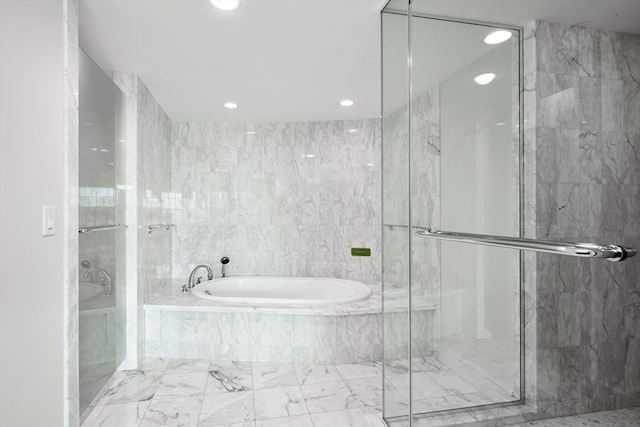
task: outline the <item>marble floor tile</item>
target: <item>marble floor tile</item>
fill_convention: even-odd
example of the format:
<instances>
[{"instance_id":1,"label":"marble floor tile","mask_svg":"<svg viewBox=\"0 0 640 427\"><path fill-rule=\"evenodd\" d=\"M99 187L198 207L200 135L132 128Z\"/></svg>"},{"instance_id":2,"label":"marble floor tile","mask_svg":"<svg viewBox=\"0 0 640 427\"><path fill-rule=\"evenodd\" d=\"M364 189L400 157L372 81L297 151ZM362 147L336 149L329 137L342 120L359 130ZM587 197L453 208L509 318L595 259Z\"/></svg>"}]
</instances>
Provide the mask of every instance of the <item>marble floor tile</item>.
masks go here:
<instances>
[{"instance_id":1,"label":"marble floor tile","mask_svg":"<svg viewBox=\"0 0 640 427\"><path fill-rule=\"evenodd\" d=\"M426 377L430 378L438 384L450 394L457 394L476 393L480 391L453 371L443 370L424 373Z\"/></svg>"},{"instance_id":2,"label":"marble floor tile","mask_svg":"<svg viewBox=\"0 0 640 427\"><path fill-rule=\"evenodd\" d=\"M483 393L469 393L471 394L453 395L449 395L426 399L413 400L413 408L414 414L426 413L438 411L448 410L456 408L469 407L494 403L490 398Z\"/></svg>"},{"instance_id":3,"label":"marble floor tile","mask_svg":"<svg viewBox=\"0 0 640 427\"><path fill-rule=\"evenodd\" d=\"M291 387L258 390L254 391L255 420L289 417L299 415L307 414L308 412L301 390L299 386L291 386Z\"/></svg>"},{"instance_id":4,"label":"marble floor tile","mask_svg":"<svg viewBox=\"0 0 640 427\"><path fill-rule=\"evenodd\" d=\"M309 413L316 413L328 411L344 410L358 407L356 400L344 381L335 382L305 385L301 387Z\"/></svg>"},{"instance_id":5,"label":"marble floor tile","mask_svg":"<svg viewBox=\"0 0 640 427\"><path fill-rule=\"evenodd\" d=\"M636 427L640 425L640 408L631 408L613 411L608 411L596 413L538 421L526 423L516 424L513 427L605 427Z\"/></svg>"},{"instance_id":6,"label":"marble floor tile","mask_svg":"<svg viewBox=\"0 0 640 427\"><path fill-rule=\"evenodd\" d=\"M153 376L160 376L164 374L169 364L172 359L158 358L144 358L139 364L139 370L146 375Z\"/></svg>"},{"instance_id":7,"label":"marble floor tile","mask_svg":"<svg viewBox=\"0 0 640 427\"><path fill-rule=\"evenodd\" d=\"M228 370L236 372L243 372L248 374L252 374L252 362L226 361L210 361L209 370L227 371Z\"/></svg>"},{"instance_id":8,"label":"marble floor tile","mask_svg":"<svg viewBox=\"0 0 640 427\"><path fill-rule=\"evenodd\" d=\"M298 378L300 385L315 384L325 382L341 381L342 379L335 366L329 365L295 365L294 369Z\"/></svg>"},{"instance_id":9,"label":"marble floor tile","mask_svg":"<svg viewBox=\"0 0 640 427\"><path fill-rule=\"evenodd\" d=\"M250 367L247 374L247 370L237 370L237 371L229 369L219 370L215 369L208 372L205 394L211 394L232 392L249 391L253 389L253 378Z\"/></svg>"},{"instance_id":10,"label":"marble floor tile","mask_svg":"<svg viewBox=\"0 0 640 427\"><path fill-rule=\"evenodd\" d=\"M337 365L336 368L344 380L358 379L362 378L373 377L380 377L382 374L382 367L381 363L377 362L368 363L350 364Z\"/></svg>"},{"instance_id":11,"label":"marble floor tile","mask_svg":"<svg viewBox=\"0 0 640 427\"><path fill-rule=\"evenodd\" d=\"M334 427L338 426L343 427L370 427L370 425L363 413L359 408L354 408L345 410L325 412L315 414L311 414L314 427Z\"/></svg>"},{"instance_id":12,"label":"marble floor tile","mask_svg":"<svg viewBox=\"0 0 640 427\"><path fill-rule=\"evenodd\" d=\"M99 401L100 405L118 403L124 403L149 400L154 396L162 377L160 376L150 376L134 371L129 371L131 372L118 378L112 383L107 385L103 391Z\"/></svg>"},{"instance_id":13,"label":"marble floor tile","mask_svg":"<svg viewBox=\"0 0 640 427\"><path fill-rule=\"evenodd\" d=\"M255 415L253 397L253 392L249 391L243 392L205 395L203 401L198 426L209 427L228 424L248 422L252 422Z\"/></svg>"},{"instance_id":14,"label":"marble floor tile","mask_svg":"<svg viewBox=\"0 0 640 427\"><path fill-rule=\"evenodd\" d=\"M426 372L413 372L412 389L412 397L414 400L427 399L449 395L450 393L441 386ZM400 400L408 401L409 397L409 375L399 375L397 376L389 377L387 380L387 384L392 386L399 394L401 398Z\"/></svg>"},{"instance_id":15,"label":"marble floor tile","mask_svg":"<svg viewBox=\"0 0 640 427\"><path fill-rule=\"evenodd\" d=\"M278 388L290 386L295 386L299 385L297 377L294 368L292 364L265 364L259 363L253 365L253 386L255 390L267 388Z\"/></svg>"},{"instance_id":16,"label":"marble floor tile","mask_svg":"<svg viewBox=\"0 0 640 427\"><path fill-rule=\"evenodd\" d=\"M178 427L197 427L202 403L202 397L182 397L178 398L156 398L152 399L145 415L139 427L173 426Z\"/></svg>"},{"instance_id":17,"label":"marble floor tile","mask_svg":"<svg viewBox=\"0 0 640 427\"><path fill-rule=\"evenodd\" d=\"M147 400L142 402L136 402L96 406L83 423L83 427L137 427L142 420L149 405Z\"/></svg>"},{"instance_id":18,"label":"marble floor tile","mask_svg":"<svg viewBox=\"0 0 640 427\"><path fill-rule=\"evenodd\" d=\"M412 371L426 372L440 370L445 369L444 365L438 358L434 357L420 357L412 359Z\"/></svg>"},{"instance_id":19,"label":"marble floor tile","mask_svg":"<svg viewBox=\"0 0 640 427\"><path fill-rule=\"evenodd\" d=\"M299 415L301 416L296 416L284 418L280 418L256 421L256 427L314 427L312 423L311 419L309 415Z\"/></svg>"},{"instance_id":20,"label":"marble floor tile","mask_svg":"<svg viewBox=\"0 0 640 427\"><path fill-rule=\"evenodd\" d=\"M163 376L161 381L155 394L155 397L176 397L201 396L204 392L207 381L208 372L200 372L198 373L189 373L172 375L166 374Z\"/></svg>"},{"instance_id":21,"label":"marble floor tile","mask_svg":"<svg viewBox=\"0 0 640 427\"><path fill-rule=\"evenodd\" d=\"M369 427L387 427L385 423L383 422L382 417L382 408L365 407L361 407L365 421L367 422Z\"/></svg>"},{"instance_id":22,"label":"marble floor tile","mask_svg":"<svg viewBox=\"0 0 640 427\"><path fill-rule=\"evenodd\" d=\"M380 377L367 378L344 381L360 407L367 407L380 408L382 405L382 382Z\"/></svg>"},{"instance_id":23,"label":"marble floor tile","mask_svg":"<svg viewBox=\"0 0 640 427\"><path fill-rule=\"evenodd\" d=\"M209 371L210 365L210 361L202 359L172 359L166 369L165 374L168 375L173 375L193 373L205 373Z\"/></svg>"},{"instance_id":24,"label":"marble floor tile","mask_svg":"<svg viewBox=\"0 0 640 427\"><path fill-rule=\"evenodd\" d=\"M235 423L231 423L219 424L211 427L254 427L256 426L255 422L251 421L247 422Z\"/></svg>"}]
</instances>

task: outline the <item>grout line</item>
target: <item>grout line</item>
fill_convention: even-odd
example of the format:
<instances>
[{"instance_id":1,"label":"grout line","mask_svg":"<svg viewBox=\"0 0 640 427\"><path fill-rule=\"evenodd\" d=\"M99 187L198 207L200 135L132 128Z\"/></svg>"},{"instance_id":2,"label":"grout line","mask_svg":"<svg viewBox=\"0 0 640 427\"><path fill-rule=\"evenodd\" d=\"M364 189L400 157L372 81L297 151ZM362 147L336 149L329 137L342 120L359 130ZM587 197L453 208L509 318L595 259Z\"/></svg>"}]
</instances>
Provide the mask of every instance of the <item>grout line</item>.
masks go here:
<instances>
[{"instance_id":1,"label":"grout line","mask_svg":"<svg viewBox=\"0 0 640 427\"><path fill-rule=\"evenodd\" d=\"M254 367L255 362L253 362L252 360L251 365L251 388L253 407L254 411L253 418L253 423L255 427L257 424L256 418L256 414L255 393L254 369Z\"/></svg>"},{"instance_id":2,"label":"grout line","mask_svg":"<svg viewBox=\"0 0 640 427\"><path fill-rule=\"evenodd\" d=\"M165 375L167 370L170 363L170 359L167 359L168 361L166 365L155 389L152 396L149 400L144 412L137 425L138 427L143 422L145 418L149 408L150 407L157 392L161 382ZM142 371L143 372L143 376L145 377L147 376L146 372ZM140 367L139 365L137 371L140 371ZM145 359L147 358L143 358L143 362Z\"/></svg>"},{"instance_id":3,"label":"grout line","mask_svg":"<svg viewBox=\"0 0 640 427\"><path fill-rule=\"evenodd\" d=\"M201 397L200 403L200 407L198 413L197 420L198 426L200 423L200 421L205 399L207 387L209 383L211 375L209 373L212 369L212 361L213 360L209 359L209 364L208 368L206 372L206 379L204 388Z\"/></svg>"},{"instance_id":4,"label":"grout line","mask_svg":"<svg viewBox=\"0 0 640 427\"><path fill-rule=\"evenodd\" d=\"M296 365L295 363L291 365L298 383L298 388L302 397L302 399L304 406L306 410L306 414L310 421L313 427L313 424L314 426L307 403L307 400L305 395L302 389L302 386L300 378L298 375L298 369L296 368L300 367L300 371L301 370L303 365Z\"/></svg>"}]
</instances>

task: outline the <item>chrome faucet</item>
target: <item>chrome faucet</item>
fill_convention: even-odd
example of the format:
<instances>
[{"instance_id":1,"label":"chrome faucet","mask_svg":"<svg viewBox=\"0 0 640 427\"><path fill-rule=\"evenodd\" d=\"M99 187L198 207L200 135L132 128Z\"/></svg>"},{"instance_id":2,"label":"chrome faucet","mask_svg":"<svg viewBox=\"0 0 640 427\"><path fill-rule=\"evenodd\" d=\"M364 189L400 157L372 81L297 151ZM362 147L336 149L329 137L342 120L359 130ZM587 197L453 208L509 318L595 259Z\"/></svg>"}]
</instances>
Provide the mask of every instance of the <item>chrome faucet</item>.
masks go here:
<instances>
[{"instance_id":1,"label":"chrome faucet","mask_svg":"<svg viewBox=\"0 0 640 427\"><path fill-rule=\"evenodd\" d=\"M223 257L220 261L222 265L222 271L221 271L223 279L225 276L226 278L226 266L230 261L231 260L227 257Z\"/></svg>"},{"instance_id":2,"label":"chrome faucet","mask_svg":"<svg viewBox=\"0 0 640 427\"><path fill-rule=\"evenodd\" d=\"M187 284L187 288L193 288L195 285L200 283L202 278L198 276L196 283L193 283L194 278L197 271L201 268L205 268L207 271L208 280L212 280L213 279L213 275L212 271L210 267L206 265L198 265L192 270Z\"/></svg>"},{"instance_id":3,"label":"chrome faucet","mask_svg":"<svg viewBox=\"0 0 640 427\"><path fill-rule=\"evenodd\" d=\"M105 295L110 295L112 290L112 280L109 274L104 270L100 268L90 268L85 272L83 276L85 279L89 277L89 274L95 271L95 272L102 273L106 279L107 281L105 293ZM102 279L101 282L103 281Z\"/></svg>"}]
</instances>

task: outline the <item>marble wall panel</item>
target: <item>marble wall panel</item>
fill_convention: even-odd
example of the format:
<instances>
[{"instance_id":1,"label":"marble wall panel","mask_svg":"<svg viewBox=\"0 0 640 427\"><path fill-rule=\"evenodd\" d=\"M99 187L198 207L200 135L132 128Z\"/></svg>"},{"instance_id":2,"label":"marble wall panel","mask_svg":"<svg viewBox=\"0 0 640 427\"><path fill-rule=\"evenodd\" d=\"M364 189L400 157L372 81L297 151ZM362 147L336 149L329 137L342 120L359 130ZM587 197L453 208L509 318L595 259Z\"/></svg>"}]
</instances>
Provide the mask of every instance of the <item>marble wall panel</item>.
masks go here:
<instances>
[{"instance_id":1,"label":"marble wall panel","mask_svg":"<svg viewBox=\"0 0 640 427\"><path fill-rule=\"evenodd\" d=\"M137 156L137 223L139 227L137 239L138 293L138 300L141 305L150 297L160 292L164 280L172 277L171 267L172 231L161 228L152 233L148 233L144 226L162 223L173 223L172 215L171 178L172 174L171 129L171 121L142 80L138 77L136 86L137 106Z\"/></svg>"},{"instance_id":2,"label":"marble wall panel","mask_svg":"<svg viewBox=\"0 0 640 427\"><path fill-rule=\"evenodd\" d=\"M172 178L171 207L176 225L172 248L173 276L186 277L197 264L208 264L215 268L216 277L220 275L219 259L226 255L232 260L227 269L230 275L308 276L333 277L357 280L373 285L380 283L380 133L378 120L276 123L226 123L174 122L172 134ZM369 247L372 251L372 257L351 257L350 247Z\"/></svg>"},{"instance_id":3,"label":"marble wall panel","mask_svg":"<svg viewBox=\"0 0 640 427\"><path fill-rule=\"evenodd\" d=\"M527 108L536 112L535 121L529 118L527 124L535 136L524 141L535 141L533 168L525 168L527 180L535 182L536 238L637 245L640 240L637 222L640 206L636 201L640 163L637 155L640 96L637 85L640 68L640 36L537 21L533 30L535 45L525 43L525 57L535 57L535 63L525 70L525 81L536 81L529 89L536 95ZM633 259L620 263L538 255L536 287L537 396L539 418L639 405L640 395L636 336L639 286L637 277L639 260Z\"/></svg>"}]
</instances>

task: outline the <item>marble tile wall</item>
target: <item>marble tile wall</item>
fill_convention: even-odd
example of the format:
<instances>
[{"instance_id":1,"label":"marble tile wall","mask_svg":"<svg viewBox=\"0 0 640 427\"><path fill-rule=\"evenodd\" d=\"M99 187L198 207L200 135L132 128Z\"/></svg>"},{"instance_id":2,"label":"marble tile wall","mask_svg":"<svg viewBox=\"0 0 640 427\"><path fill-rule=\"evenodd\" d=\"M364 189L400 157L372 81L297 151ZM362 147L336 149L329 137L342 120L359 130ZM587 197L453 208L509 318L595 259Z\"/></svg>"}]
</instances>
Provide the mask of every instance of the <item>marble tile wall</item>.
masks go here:
<instances>
[{"instance_id":1,"label":"marble tile wall","mask_svg":"<svg viewBox=\"0 0 640 427\"><path fill-rule=\"evenodd\" d=\"M215 276L220 276L220 258L227 255L231 260L227 270L229 275L266 275L331 277L357 280L376 286L380 281L380 136L378 120L283 123L226 123L174 122L172 137L172 200L167 203L173 208L173 219L176 224L172 248L173 277L186 277L197 264L209 264L214 268ZM371 247L371 257L351 257L351 247Z\"/></svg>"},{"instance_id":2,"label":"marble tile wall","mask_svg":"<svg viewBox=\"0 0 640 427\"><path fill-rule=\"evenodd\" d=\"M539 238L621 244L636 247L640 246L640 230L638 223L640 206L640 36L537 21L529 40L525 40L525 78L526 124L525 128L527 184L528 193L527 206L535 206L536 228L528 227L528 234ZM640 401L640 339L637 332L640 322L640 259L636 258L619 263L538 254L535 303L537 315L537 354L526 363L537 363L537 399L539 410L544 416L557 416L638 405Z\"/></svg>"},{"instance_id":3,"label":"marble tile wall","mask_svg":"<svg viewBox=\"0 0 640 427\"><path fill-rule=\"evenodd\" d=\"M382 359L381 314L345 315L296 315L292 314L192 311L153 309L149 305L145 311L146 321L146 352L148 357L173 357L283 363L287 362L333 364L377 361Z\"/></svg>"},{"instance_id":4,"label":"marble tile wall","mask_svg":"<svg viewBox=\"0 0 640 427\"><path fill-rule=\"evenodd\" d=\"M167 207L171 186L171 121L142 80L137 76L135 89L137 102L136 121L136 164L137 222L137 311L137 343L138 357L145 356L145 316L142 308L144 303L162 287L166 280L172 277L171 265L172 235L171 231L163 229L150 233L142 227L160 223L172 223L172 211Z\"/></svg>"},{"instance_id":5,"label":"marble tile wall","mask_svg":"<svg viewBox=\"0 0 640 427\"><path fill-rule=\"evenodd\" d=\"M397 288L407 288L409 281L409 260L411 259L412 300L416 309L421 305L438 305L440 301L440 243L416 237L414 233L424 227L440 227L440 186L439 89L431 89L416 97L412 103L411 129L412 133L409 142L407 108L402 108L384 118L383 126L384 138L383 190L384 194L383 212L383 239L385 247L384 265L385 291L398 293ZM406 322L396 314L390 314L385 325L389 336L393 336L385 350L388 357L400 357L402 350L407 344L407 337L402 338L406 327ZM414 329L413 346L415 357L427 355L434 348L438 330L439 314L437 310L430 310L428 315L432 330L426 339L419 328ZM411 179L411 219L412 225L410 234L407 226L409 222L409 179ZM408 251L409 245L408 239L414 240L411 257ZM411 143L411 159L409 160L409 143ZM410 161L411 166L410 177L407 165Z\"/></svg>"},{"instance_id":6,"label":"marble tile wall","mask_svg":"<svg viewBox=\"0 0 640 427\"><path fill-rule=\"evenodd\" d=\"M162 223L172 223L172 210L167 206L170 199L172 170L171 131L171 121L142 80L138 77L137 84L137 183L138 197L137 206L139 227ZM150 234L143 228L138 228L138 302L143 303L161 287L164 280L172 276L171 264L172 234L170 230L160 229Z\"/></svg>"}]
</instances>

